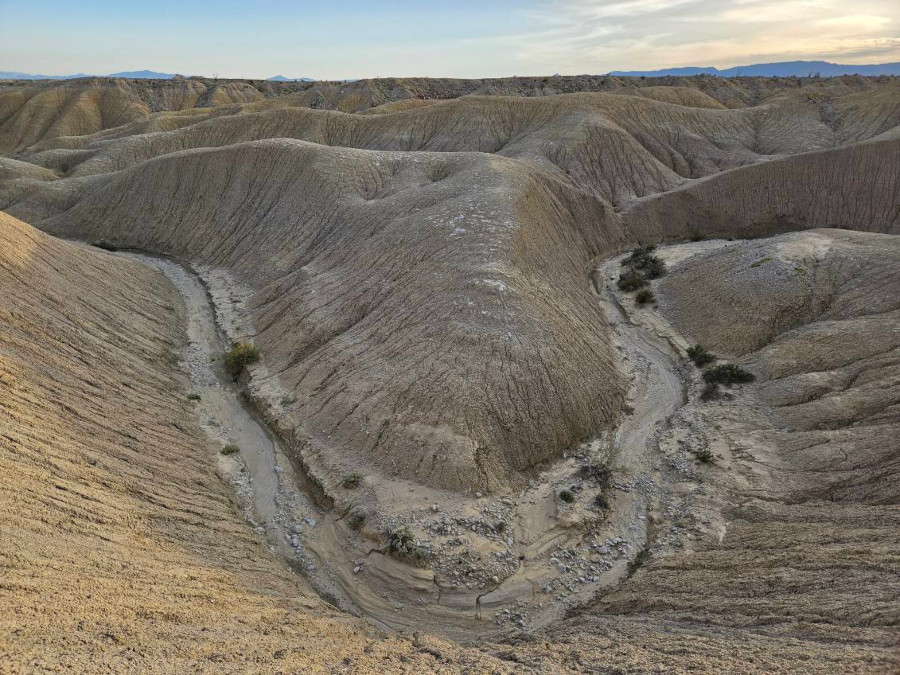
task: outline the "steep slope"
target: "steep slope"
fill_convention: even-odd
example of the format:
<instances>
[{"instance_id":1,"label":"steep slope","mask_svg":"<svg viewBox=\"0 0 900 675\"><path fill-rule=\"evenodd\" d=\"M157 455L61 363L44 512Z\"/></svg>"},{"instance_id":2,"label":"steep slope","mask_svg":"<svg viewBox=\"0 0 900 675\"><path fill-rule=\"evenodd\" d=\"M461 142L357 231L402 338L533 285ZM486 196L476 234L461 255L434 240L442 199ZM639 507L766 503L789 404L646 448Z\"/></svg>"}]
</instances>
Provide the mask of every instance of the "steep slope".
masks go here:
<instances>
[{"instance_id":1,"label":"steep slope","mask_svg":"<svg viewBox=\"0 0 900 675\"><path fill-rule=\"evenodd\" d=\"M617 245L616 229L595 227L612 214L582 194L549 184L541 173L519 162L475 154L379 153L328 147L281 139L169 155L114 175L114 180L88 184L73 207L42 225L49 231L172 254L231 270L258 290L252 302L259 341L271 370L297 401L291 410L300 441L330 446L332 461L343 464L363 456L387 473L454 490L498 487L522 480L518 473L549 458L610 420L621 396L600 314L583 283L584 266L599 250ZM596 370L610 374L597 380Z\"/></svg>"},{"instance_id":2,"label":"steep slope","mask_svg":"<svg viewBox=\"0 0 900 675\"><path fill-rule=\"evenodd\" d=\"M673 191L634 201L622 210L622 222L630 236L640 241L659 241L663 239L687 238L696 234L725 237L753 237L800 229L831 227L897 234L900 230L900 205L897 200L897 186L900 179L900 142L892 140L866 143L828 151L808 153L729 171L687 184Z\"/></svg>"},{"instance_id":3,"label":"steep slope","mask_svg":"<svg viewBox=\"0 0 900 675\"><path fill-rule=\"evenodd\" d=\"M199 430L174 364L183 319L177 294L162 276L136 263L56 240L0 213L0 409L0 513L0 563L4 571L0 599L0 669L11 672L57 669L73 670L238 672L284 668L306 672L328 672L343 662L361 670L410 668L417 671L458 671L480 662L479 669L503 669L501 662L436 641L418 646L383 634L328 607L274 557L240 517L223 482L215 475L215 456ZM453 656L454 666L438 664L427 646Z\"/></svg>"},{"instance_id":4,"label":"steep slope","mask_svg":"<svg viewBox=\"0 0 900 675\"><path fill-rule=\"evenodd\" d=\"M700 416L714 426L708 440L715 461L702 471L717 485L724 500L722 530L710 524L707 542L690 555L672 555L657 559L630 584L603 599L595 608L603 613L652 615L684 621L731 626L754 626L757 633L839 642L858 641L892 650L900 605L900 587L897 583L900 450L897 443L900 403L900 254L897 237L828 229L736 243L678 261L659 285L659 309L691 343L697 342L751 370L758 381L733 390L725 399L701 404ZM698 438L686 435L678 443L695 444Z\"/></svg>"}]
</instances>

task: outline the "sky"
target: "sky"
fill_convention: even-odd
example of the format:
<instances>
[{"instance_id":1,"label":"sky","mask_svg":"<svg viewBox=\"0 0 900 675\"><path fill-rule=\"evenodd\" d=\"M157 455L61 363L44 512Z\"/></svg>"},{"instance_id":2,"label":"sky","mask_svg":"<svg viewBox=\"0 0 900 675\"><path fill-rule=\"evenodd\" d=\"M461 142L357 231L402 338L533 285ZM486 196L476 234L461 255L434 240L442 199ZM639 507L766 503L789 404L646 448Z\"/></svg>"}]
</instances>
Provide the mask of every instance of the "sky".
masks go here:
<instances>
[{"instance_id":1,"label":"sky","mask_svg":"<svg viewBox=\"0 0 900 675\"><path fill-rule=\"evenodd\" d=\"M241 1L157 0L153 2L98 0L0 0L0 70L59 75L81 72L95 74L144 69L192 75L258 78L275 76L345 79L394 76L477 77L592 73L685 66L732 66L784 60L823 60L855 64L900 61L900 0L439 0L307 1L263 0Z\"/></svg>"}]
</instances>

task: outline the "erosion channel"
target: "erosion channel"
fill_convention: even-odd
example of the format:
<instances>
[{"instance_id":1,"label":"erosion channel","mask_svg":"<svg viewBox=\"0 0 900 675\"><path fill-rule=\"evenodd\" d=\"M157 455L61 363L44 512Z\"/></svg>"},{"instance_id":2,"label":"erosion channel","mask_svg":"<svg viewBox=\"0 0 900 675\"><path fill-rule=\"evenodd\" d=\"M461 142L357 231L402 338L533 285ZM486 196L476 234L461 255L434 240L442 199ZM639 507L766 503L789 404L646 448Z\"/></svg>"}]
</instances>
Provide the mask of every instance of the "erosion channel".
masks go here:
<instances>
[{"instance_id":1,"label":"erosion channel","mask_svg":"<svg viewBox=\"0 0 900 675\"><path fill-rule=\"evenodd\" d=\"M592 277L593 288L608 317L631 384L627 408L616 430L581 446L545 470L519 495L479 497L479 506L494 504L505 510L510 526L506 536L512 572L485 590L448 585L438 572L403 563L388 555L382 544L350 530L323 490L309 476L289 445L270 427L226 371L222 358L231 339L218 295L205 284L209 276L175 260L132 252L117 253L162 271L183 297L188 335L181 357L199 422L210 439L220 474L232 484L247 521L295 571L307 578L320 595L341 608L394 630L428 629L466 640L505 631L529 630L546 626L618 585L634 569L633 562L640 552L654 545L658 551L673 538L654 540L686 508L684 497L674 497L671 487L675 481L671 467L660 461L659 436L686 402L686 387L677 350L666 338L631 320L610 279L617 261L610 261ZM559 494L570 489L578 494L574 503L564 503ZM612 469L605 478L592 473L592 466ZM445 511L461 513L459 504L448 503ZM594 497L602 491L606 506Z\"/></svg>"}]
</instances>

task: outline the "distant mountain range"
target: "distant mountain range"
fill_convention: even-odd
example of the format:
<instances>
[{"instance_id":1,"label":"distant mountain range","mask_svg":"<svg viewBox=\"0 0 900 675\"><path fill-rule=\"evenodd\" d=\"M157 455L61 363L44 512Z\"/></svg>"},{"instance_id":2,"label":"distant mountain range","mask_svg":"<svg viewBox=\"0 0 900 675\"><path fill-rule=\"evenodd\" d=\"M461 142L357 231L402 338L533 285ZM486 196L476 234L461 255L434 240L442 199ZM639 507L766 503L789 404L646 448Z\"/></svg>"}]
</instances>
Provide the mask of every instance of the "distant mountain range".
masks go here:
<instances>
[{"instance_id":1,"label":"distant mountain range","mask_svg":"<svg viewBox=\"0 0 900 675\"><path fill-rule=\"evenodd\" d=\"M900 75L900 62L879 64L853 65L836 64L824 61L792 61L739 66L721 70L714 67L693 67L673 68L649 71L613 71L609 74L615 76L645 77L710 75L722 77L756 76L765 77L807 77L813 75L819 75L825 77L856 74L873 76L880 75Z\"/></svg>"},{"instance_id":2,"label":"distant mountain range","mask_svg":"<svg viewBox=\"0 0 900 675\"><path fill-rule=\"evenodd\" d=\"M272 77L268 78L269 81L288 82L315 82L316 80L310 78L305 77L293 78L289 78L281 75L277 75Z\"/></svg>"},{"instance_id":3,"label":"distant mountain range","mask_svg":"<svg viewBox=\"0 0 900 675\"><path fill-rule=\"evenodd\" d=\"M17 72L12 72L0 71L0 79L28 79L32 80L51 79L73 79L89 77L96 77L97 75L79 73L68 75L54 75L32 74ZM101 76L104 77L112 77L136 79L171 79L177 75L173 73L164 73L147 70L141 70L139 71L124 71Z\"/></svg>"},{"instance_id":4,"label":"distant mountain range","mask_svg":"<svg viewBox=\"0 0 900 675\"><path fill-rule=\"evenodd\" d=\"M67 75L54 75L32 74L17 72L0 71L0 79L25 79L29 80L60 79L60 80L93 77L98 76L82 73ZM127 71L112 73L101 77L110 77L132 79L171 79L178 75L173 73L165 73L147 70ZM269 78L269 81L288 82L298 81L303 82L314 82L314 79L304 77L296 78L289 78L279 75Z\"/></svg>"}]
</instances>

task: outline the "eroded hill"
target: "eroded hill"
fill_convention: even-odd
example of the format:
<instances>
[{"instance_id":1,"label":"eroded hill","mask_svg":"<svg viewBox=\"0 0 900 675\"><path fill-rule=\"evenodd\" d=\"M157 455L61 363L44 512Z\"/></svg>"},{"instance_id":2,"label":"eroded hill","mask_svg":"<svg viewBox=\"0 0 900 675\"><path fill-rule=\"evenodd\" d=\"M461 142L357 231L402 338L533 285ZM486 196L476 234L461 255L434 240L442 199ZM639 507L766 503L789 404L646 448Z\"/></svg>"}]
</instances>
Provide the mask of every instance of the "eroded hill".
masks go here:
<instances>
[{"instance_id":1,"label":"eroded hill","mask_svg":"<svg viewBox=\"0 0 900 675\"><path fill-rule=\"evenodd\" d=\"M667 665L742 669L734 649L752 649L761 671L788 670L796 658L808 658L810 673L834 661L875 671L891 666L890 627L896 625L896 432L892 323L897 287L900 90L892 79L716 81L714 77L661 82L551 78L522 99L531 79L498 82L384 81L249 90L231 82L219 107L208 82L142 83L112 82L0 89L6 157L0 157L0 208L53 234L176 257L195 266L229 339L254 341L264 358L241 379L256 407L316 489L323 515L287 538L318 554L344 605L396 628L423 628L490 644L496 631L509 643L488 648L509 665L549 671L667 663L666 641L700 649ZM56 241L5 220L13 251L32 241L79 269L23 270L8 285L41 273L63 289L87 287L85 298L132 297L113 318L137 312L143 321L127 339L178 343L180 300L158 275L134 271L134 289L116 281L137 263ZM656 286L664 323L638 307L591 269L637 243L754 237L825 227L883 234L826 231L667 254L672 273ZM708 404L697 399L697 377L682 361L687 338L748 365L759 378L735 400ZM105 380L92 403L70 391L64 408L114 418ZM98 308L60 303L61 318L91 336ZM393 538L406 527L420 546L414 565L390 553ZM710 467L695 466L688 450L702 438L721 458ZM196 428L184 409L174 435L196 443ZM629 647L607 656L600 634L617 634ZM463 649L457 656L476 670L499 666ZM144 405L156 425L175 400ZM45 303L37 288L15 315ZM152 477L152 483L173 490L175 476ZM589 468L607 462L615 482ZM609 92L557 94L565 86ZM638 571L638 553L647 549L652 562ZM146 346L124 342L120 358ZM159 379L147 391L174 389ZM819 592L827 578L835 598Z\"/></svg>"}]
</instances>

